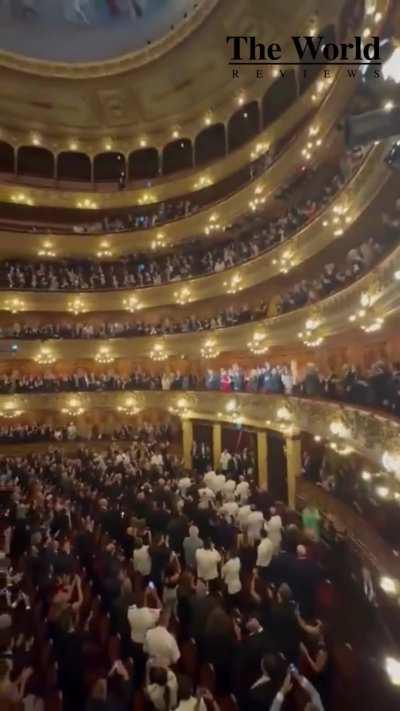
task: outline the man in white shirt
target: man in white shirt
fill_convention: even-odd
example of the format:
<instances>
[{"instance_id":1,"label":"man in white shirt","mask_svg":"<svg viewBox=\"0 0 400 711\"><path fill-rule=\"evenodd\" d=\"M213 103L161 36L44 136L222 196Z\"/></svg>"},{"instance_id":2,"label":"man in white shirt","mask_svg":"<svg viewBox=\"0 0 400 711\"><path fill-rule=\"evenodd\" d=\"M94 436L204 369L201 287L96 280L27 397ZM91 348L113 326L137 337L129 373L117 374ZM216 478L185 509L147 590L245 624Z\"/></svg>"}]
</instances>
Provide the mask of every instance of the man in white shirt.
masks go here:
<instances>
[{"instance_id":1,"label":"man in white shirt","mask_svg":"<svg viewBox=\"0 0 400 711\"><path fill-rule=\"evenodd\" d=\"M180 492L183 497L185 497L187 490L191 487L192 483L191 479L187 476L183 477L178 480L178 487Z\"/></svg>"},{"instance_id":2,"label":"man in white shirt","mask_svg":"<svg viewBox=\"0 0 400 711\"><path fill-rule=\"evenodd\" d=\"M209 503L213 501L215 499L215 495L213 491L208 487L204 487L206 488L199 489L198 493L199 495L199 502L198 507L202 509L206 509L209 507Z\"/></svg>"},{"instance_id":3,"label":"man in white shirt","mask_svg":"<svg viewBox=\"0 0 400 711\"><path fill-rule=\"evenodd\" d=\"M239 507L238 513L237 516L240 528L242 532L247 531L248 519L249 516L251 512L251 506L246 504Z\"/></svg>"},{"instance_id":4,"label":"man in white shirt","mask_svg":"<svg viewBox=\"0 0 400 711\"><path fill-rule=\"evenodd\" d=\"M275 553L278 553L279 551L282 538L282 521L280 516L276 513L276 509L273 507L271 507L270 512L271 516L267 524L267 528L269 537L273 544Z\"/></svg>"},{"instance_id":5,"label":"man in white shirt","mask_svg":"<svg viewBox=\"0 0 400 711\"><path fill-rule=\"evenodd\" d=\"M145 591L143 606L141 607L133 605L128 608L127 616L131 631L131 641L139 645L144 645L147 631L156 626L159 620L161 609L161 603L155 590L149 587ZM156 608L149 607L148 604L153 599L156 604Z\"/></svg>"},{"instance_id":6,"label":"man in white shirt","mask_svg":"<svg viewBox=\"0 0 400 711\"><path fill-rule=\"evenodd\" d=\"M245 480L243 476L241 475L239 479L239 482L236 488L236 496L238 496L240 500L240 503L245 504L247 501L249 497L250 491L249 483Z\"/></svg>"},{"instance_id":7,"label":"man in white shirt","mask_svg":"<svg viewBox=\"0 0 400 711\"><path fill-rule=\"evenodd\" d=\"M159 618L159 624L155 627L149 629L146 635L144 645L144 650L149 656L151 666L170 667L177 663L180 657L180 652L175 638L167 629L170 618L168 612L163 611Z\"/></svg>"},{"instance_id":8,"label":"man in white shirt","mask_svg":"<svg viewBox=\"0 0 400 711\"><path fill-rule=\"evenodd\" d=\"M227 472L228 468L229 468L229 464L232 458L230 453L229 453L227 449L224 449L221 454L220 457L220 461L219 463L221 468L223 472Z\"/></svg>"},{"instance_id":9,"label":"man in white shirt","mask_svg":"<svg viewBox=\"0 0 400 711\"><path fill-rule=\"evenodd\" d=\"M221 573L222 578L227 586L227 591L229 595L235 595L240 592L242 586L240 578L241 564L240 558L234 550L229 555L227 562L222 566Z\"/></svg>"},{"instance_id":10,"label":"man in white shirt","mask_svg":"<svg viewBox=\"0 0 400 711\"><path fill-rule=\"evenodd\" d=\"M204 543L204 547L197 550L195 556L196 557L197 571L198 578L202 579L204 582L209 583L218 579L219 575L218 566L221 560L221 557L219 553L213 546L210 540L208 540Z\"/></svg>"},{"instance_id":11,"label":"man in white shirt","mask_svg":"<svg viewBox=\"0 0 400 711\"><path fill-rule=\"evenodd\" d=\"M223 499L226 501L233 501L235 497L236 485L236 484L235 480L231 479L227 479L224 484L222 490Z\"/></svg>"},{"instance_id":12,"label":"man in white shirt","mask_svg":"<svg viewBox=\"0 0 400 711\"><path fill-rule=\"evenodd\" d=\"M239 509L239 508L238 504L234 501L226 501L221 507L219 510L222 515L231 517L235 519L238 513Z\"/></svg>"},{"instance_id":13,"label":"man in white shirt","mask_svg":"<svg viewBox=\"0 0 400 711\"><path fill-rule=\"evenodd\" d=\"M247 518L247 531L250 541L253 543L260 540L261 535L261 531L263 527L265 522L264 517L261 511L257 511L253 507Z\"/></svg>"},{"instance_id":14,"label":"man in white shirt","mask_svg":"<svg viewBox=\"0 0 400 711\"><path fill-rule=\"evenodd\" d=\"M261 540L257 548L257 556L256 565L262 578L266 579L268 572L269 567L274 553L274 546L272 542L269 538L267 533L264 528L261 532Z\"/></svg>"},{"instance_id":15,"label":"man in white shirt","mask_svg":"<svg viewBox=\"0 0 400 711\"><path fill-rule=\"evenodd\" d=\"M148 545L144 545L142 539L138 538L135 544L135 549L133 553L133 564L135 572L139 572L143 577L149 576L151 571L151 567L152 563Z\"/></svg>"}]
</instances>

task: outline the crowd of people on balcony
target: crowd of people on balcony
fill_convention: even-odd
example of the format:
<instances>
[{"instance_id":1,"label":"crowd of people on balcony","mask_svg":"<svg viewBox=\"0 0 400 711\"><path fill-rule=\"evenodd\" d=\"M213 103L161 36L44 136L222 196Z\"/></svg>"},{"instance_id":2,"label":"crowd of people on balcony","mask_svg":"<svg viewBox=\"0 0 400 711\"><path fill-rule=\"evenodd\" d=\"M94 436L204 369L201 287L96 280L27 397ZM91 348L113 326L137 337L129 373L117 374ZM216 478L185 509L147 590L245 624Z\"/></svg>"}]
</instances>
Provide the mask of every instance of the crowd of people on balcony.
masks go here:
<instances>
[{"instance_id":1,"label":"crowd of people on balcony","mask_svg":"<svg viewBox=\"0 0 400 711\"><path fill-rule=\"evenodd\" d=\"M169 435L169 426L163 424L156 426L149 422L143 421L138 425L121 424L109 431L103 430L96 425L86 428L84 432L77 426L73 419L66 424L54 425L31 423L11 423L0 426L0 443L7 444L52 442L67 442L104 441L131 441L139 437L144 440L156 438L160 441L167 440Z\"/></svg>"},{"instance_id":2,"label":"crowd of people on balcony","mask_svg":"<svg viewBox=\"0 0 400 711\"><path fill-rule=\"evenodd\" d=\"M154 711L218 709L234 692L238 706L253 711L276 711L300 698L319 711L327 710L337 687L324 625L317 616L326 610L323 593L326 557L316 537L294 512L274 502L265 490L258 488L249 471L245 478L222 464L231 458L226 449L219 473L208 469L205 475L177 468L167 440L159 441L155 433L144 441L139 433L130 449L112 448L102 453L82 449L70 455L56 448L40 454L3 458L1 470L2 497L1 540L1 704L54 702L58 689L62 690L64 711L91 711L99 708L128 711L136 704L149 704Z\"/></svg>"},{"instance_id":3,"label":"crowd of people on balcony","mask_svg":"<svg viewBox=\"0 0 400 711\"><path fill-rule=\"evenodd\" d=\"M0 285L11 289L60 290L121 289L141 288L186 280L200 275L218 273L256 257L282 243L301 227L314 218L332 199L346 182L345 172L338 172L328 184L316 187L314 197L309 197L297 206L288 208L284 214L266 224L264 215L256 213L242 218L235 224L227 228L230 239L207 249L192 248L179 253L168 254L164 257L150 258L146 255L132 255L114 262L97 262L81 260L45 261L36 263L17 260L9 260L0 265ZM352 171L361 163L363 151L352 162Z\"/></svg>"},{"instance_id":4,"label":"crowd of people on balcony","mask_svg":"<svg viewBox=\"0 0 400 711\"><path fill-rule=\"evenodd\" d=\"M80 369L73 373L60 375L48 366L41 375L20 374L16 371L0 374L0 394L27 393L88 392L153 390L174 391L201 390L225 392L244 392L291 395L338 400L363 406L387 410L400 417L400 363L378 361L365 370L347 363L337 372L320 373L314 364L308 364L300 376L295 376L290 364L273 364L266 362L256 366L244 368L235 363L231 366L218 369L207 368L202 372L195 370L190 372L166 369L161 372L156 372L137 367L129 375L123 375L109 368L101 374Z\"/></svg>"},{"instance_id":5,"label":"crowd of people on balcony","mask_svg":"<svg viewBox=\"0 0 400 711\"><path fill-rule=\"evenodd\" d=\"M170 317L164 317L160 322L149 322L133 319L120 321L90 322L61 320L53 323L48 322L41 324L15 322L10 326L0 326L0 338L25 339L79 339L131 337L193 333L203 331L212 331L255 321L285 313L319 301L350 284L369 270L393 247L397 239L390 230L380 242L370 238L357 247L353 247L349 250L341 267L332 262L324 265L319 276L313 279L303 279L285 292L274 296L269 302L262 300L254 306L244 302L238 305L227 307L207 317L200 317L193 314L180 320Z\"/></svg>"}]
</instances>

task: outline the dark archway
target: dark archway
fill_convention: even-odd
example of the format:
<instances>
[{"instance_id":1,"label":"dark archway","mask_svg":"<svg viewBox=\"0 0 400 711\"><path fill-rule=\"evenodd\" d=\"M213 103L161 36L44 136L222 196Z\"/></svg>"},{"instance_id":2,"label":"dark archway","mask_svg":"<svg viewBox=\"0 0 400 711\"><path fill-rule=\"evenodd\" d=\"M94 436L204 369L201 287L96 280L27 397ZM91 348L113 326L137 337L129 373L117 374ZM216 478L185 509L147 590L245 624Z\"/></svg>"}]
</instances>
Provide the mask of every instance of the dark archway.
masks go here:
<instances>
[{"instance_id":1,"label":"dark archway","mask_svg":"<svg viewBox=\"0 0 400 711\"><path fill-rule=\"evenodd\" d=\"M91 163L88 155L78 152L66 151L59 154L57 160L57 178L60 180L73 180L85 182L91 182Z\"/></svg>"},{"instance_id":2,"label":"dark archway","mask_svg":"<svg viewBox=\"0 0 400 711\"><path fill-rule=\"evenodd\" d=\"M0 141L0 172L7 173L14 173L14 148L9 144L5 142Z\"/></svg>"},{"instance_id":3,"label":"dark archway","mask_svg":"<svg viewBox=\"0 0 400 711\"><path fill-rule=\"evenodd\" d=\"M234 113L229 122L228 127L228 143L229 151L235 150L243 145L258 134L260 126L260 116L258 103L254 101L244 106L238 111Z\"/></svg>"},{"instance_id":4,"label":"dark archway","mask_svg":"<svg viewBox=\"0 0 400 711\"><path fill-rule=\"evenodd\" d=\"M25 175L48 178L54 178L55 160L53 154L47 149L39 147L24 146L18 149L17 164L17 173L20 175Z\"/></svg>"},{"instance_id":5,"label":"dark archway","mask_svg":"<svg viewBox=\"0 0 400 711\"><path fill-rule=\"evenodd\" d=\"M227 151L225 127L221 122L205 129L198 134L195 140L195 164L199 166L220 158L224 157Z\"/></svg>"},{"instance_id":6,"label":"dark archway","mask_svg":"<svg viewBox=\"0 0 400 711\"><path fill-rule=\"evenodd\" d=\"M119 182L125 179L126 173L125 157L120 153L108 151L97 155L94 157L93 169L94 182Z\"/></svg>"},{"instance_id":7,"label":"dark archway","mask_svg":"<svg viewBox=\"0 0 400 711\"><path fill-rule=\"evenodd\" d=\"M166 175L174 173L183 170L193 168L193 157L192 142L186 138L182 138L166 145L163 152L163 174Z\"/></svg>"},{"instance_id":8,"label":"dark archway","mask_svg":"<svg viewBox=\"0 0 400 711\"><path fill-rule=\"evenodd\" d=\"M296 98L298 92L295 74L294 70L282 67L279 77L274 82L268 89L263 97L262 106L262 114L263 112L262 123L264 129L279 117L292 105Z\"/></svg>"},{"instance_id":9,"label":"dark archway","mask_svg":"<svg viewBox=\"0 0 400 711\"><path fill-rule=\"evenodd\" d=\"M156 148L152 147L150 148L145 148L134 151L129 156L129 179L134 180L145 180L155 178L159 175L159 154Z\"/></svg>"}]
</instances>

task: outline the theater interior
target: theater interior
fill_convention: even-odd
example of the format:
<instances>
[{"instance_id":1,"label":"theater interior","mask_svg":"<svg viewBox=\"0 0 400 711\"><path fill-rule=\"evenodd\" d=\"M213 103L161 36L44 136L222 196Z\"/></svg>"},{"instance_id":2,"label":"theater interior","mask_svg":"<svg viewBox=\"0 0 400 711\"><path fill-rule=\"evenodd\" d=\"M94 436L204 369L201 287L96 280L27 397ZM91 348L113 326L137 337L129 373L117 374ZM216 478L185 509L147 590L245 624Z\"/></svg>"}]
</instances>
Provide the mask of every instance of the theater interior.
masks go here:
<instances>
[{"instance_id":1,"label":"theater interior","mask_svg":"<svg viewBox=\"0 0 400 711\"><path fill-rule=\"evenodd\" d=\"M234 0L80 0L55 4L42 0L0 4L0 711L174 711L399 711L400 701L400 12L398 0ZM378 67L313 61L295 62L292 36L322 36L324 44L379 37L382 62ZM281 45L288 65L230 67L226 36L253 35Z\"/></svg>"}]
</instances>

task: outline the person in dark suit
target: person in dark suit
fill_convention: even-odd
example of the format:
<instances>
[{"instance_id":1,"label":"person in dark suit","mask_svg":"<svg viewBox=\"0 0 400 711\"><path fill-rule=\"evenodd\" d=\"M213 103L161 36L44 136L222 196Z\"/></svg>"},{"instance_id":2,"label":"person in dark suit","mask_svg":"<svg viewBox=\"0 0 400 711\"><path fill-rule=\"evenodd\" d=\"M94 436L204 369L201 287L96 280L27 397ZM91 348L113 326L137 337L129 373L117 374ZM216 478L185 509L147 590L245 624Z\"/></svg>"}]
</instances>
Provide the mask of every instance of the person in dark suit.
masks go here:
<instances>
[{"instance_id":1,"label":"person in dark suit","mask_svg":"<svg viewBox=\"0 0 400 711\"><path fill-rule=\"evenodd\" d=\"M249 689L242 707L249 711L265 711L269 709L285 677L287 664L282 656L276 654L268 653L263 656L261 663L261 674Z\"/></svg>"},{"instance_id":2,"label":"person in dark suit","mask_svg":"<svg viewBox=\"0 0 400 711\"><path fill-rule=\"evenodd\" d=\"M290 578L290 584L295 600L298 602L301 616L308 620L313 618L315 614L316 593L321 577L320 569L317 563L307 557L307 549L302 545L298 545L296 551L296 557L291 558L289 574Z\"/></svg>"}]
</instances>

